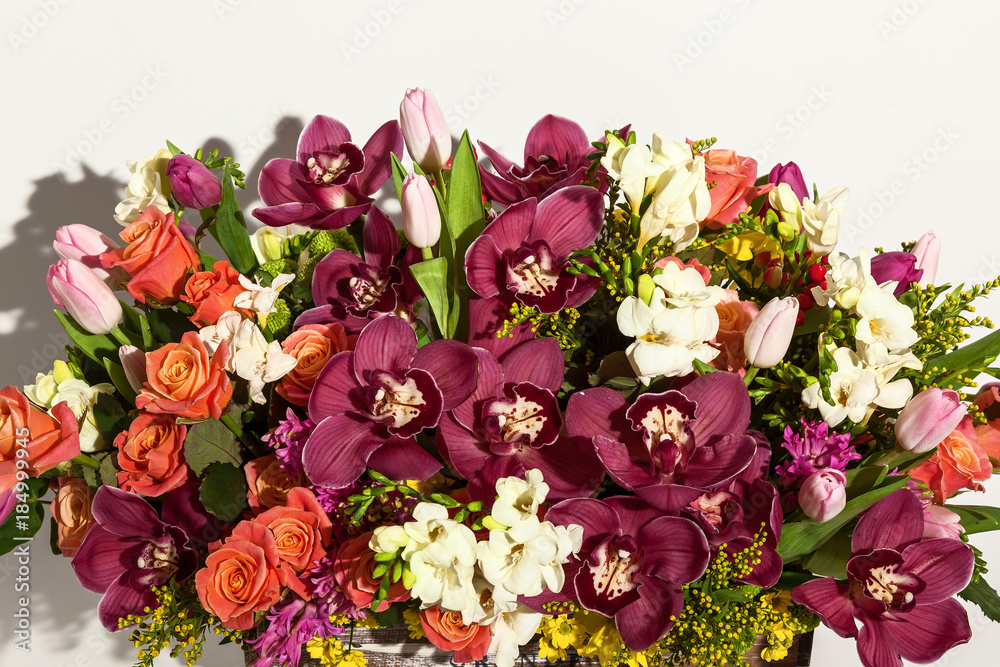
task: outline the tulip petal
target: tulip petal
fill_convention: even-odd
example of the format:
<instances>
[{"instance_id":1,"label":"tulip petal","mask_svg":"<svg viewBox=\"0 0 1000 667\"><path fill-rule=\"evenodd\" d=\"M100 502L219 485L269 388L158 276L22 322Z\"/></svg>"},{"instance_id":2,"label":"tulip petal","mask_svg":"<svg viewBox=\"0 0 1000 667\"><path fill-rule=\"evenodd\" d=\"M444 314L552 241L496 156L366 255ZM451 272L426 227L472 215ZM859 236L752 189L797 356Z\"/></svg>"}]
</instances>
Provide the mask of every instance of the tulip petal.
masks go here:
<instances>
[{"instance_id":1,"label":"tulip petal","mask_svg":"<svg viewBox=\"0 0 1000 667\"><path fill-rule=\"evenodd\" d=\"M852 536L852 553L863 554L878 548L893 549L899 551L921 539L923 531L923 514L920 503L912 491L904 487L894 492L874 505L861 519Z\"/></svg>"},{"instance_id":2,"label":"tulip petal","mask_svg":"<svg viewBox=\"0 0 1000 667\"><path fill-rule=\"evenodd\" d=\"M402 158L404 149L404 139L398 121L392 120L385 123L377 129L365 144L362 150L365 157L365 167L356 177L357 188L363 195L370 195L378 190L388 179L392 173L391 153Z\"/></svg>"},{"instance_id":3,"label":"tulip petal","mask_svg":"<svg viewBox=\"0 0 1000 667\"><path fill-rule=\"evenodd\" d=\"M831 577L813 580L800 585L793 589L792 598L795 602L806 607L811 611L821 617L825 624L842 637L857 637L858 633L857 626L854 619L849 586L845 583L840 583Z\"/></svg>"},{"instance_id":4,"label":"tulip petal","mask_svg":"<svg viewBox=\"0 0 1000 667\"><path fill-rule=\"evenodd\" d=\"M141 614L146 607L152 609L159 606L155 594L148 588L140 588L127 585L123 582L127 575L123 575L121 580L117 580L111 584L101 601L98 609L100 622L110 633L119 630L118 620L133 614Z\"/></svg>"},{"instance_id":5,"label":"tulip petal","mask_svg":"<svg viewBox=\"0 0 1000 667\"><path fill-rule=\"evenodd\" d=\"M330 151L336 149L340 144L351 140L350 132L341 122L328 116L316 115L303 130L299 138L297 149L297 158L299 163L305 164L314 153L322 151Z\"/></svg>"},{"instance_id":6,"label":"tulip petal","mask_svg":"<svg viewBox=\"0 0 1000 667\"><path fill-rule=\"evenodd\" d=\"M738 374L719 371L698 377L681 390L684 395L697 403L695 420L690 426L694 438L699 447L710 445L719 438L732 434L744 434L750 425L750 397L745 384Z\"/></svg>"},{"instance_id":7,"label":"tulip petal","mask_svg":"<svg viewBox=\"0 0 1000 667\"><path fill-rule=\"evenodd\" d=\"M683 606L683 593L679 585L648 576L637 575L640 585L638 589L639 596L637 600L626 606L615 614L615 623L623 642L634 651L644 651L666 634L675 622L670 618L679 616Z\"/></svg>"},{"instance_id":8,"label":"tulip petal","mask_svg":"<svg viewBox=\"0 0 1000 667\"><path fill-rule=\"evenodd\" d=\"M528 382L557 394L561 388L565 373L565 358L557 340L551 337L545 337L522 343L509 351L501 361L506 381L511 383Z\"/></svg>"},{"instance_id":9,"label":"tulip petal","mask_svg":"<svg viewBox=\"0 0 1000 667\"><path fill-rule=\"evenodd\" d=\"M890 645L890 639L885 629L885 624L877 620L871 620L862 626L857 639L857 645L859 656L865 667L902 667L902 662L896 648Z\"/></svg>"},{"instance_id":10,"label":"tulip petal","mask_svg":"<svg viewBox=\"0 0 1000 667\"><path fill-rule=\"evenodd\" d=\"M138 548L136 542L111 533L99 525L94 525L88 532L72 561L72 566L81 585L87 590L103 594L113 582L125 571L135 565L134 556Z\"/></svg>"},{"instance_id":11,"label":"tulip petal","mask_svg":"<svg viewBox=\"0 0 1000 667\"><path fill-rule=\"evenodd\" d=\"M442 394L442 410L450 410L458 406L468 398L477 387L479 371L477 354L467 345L459 341L443 339L432 342L417 350L412 360L411 367L423 369L430 373Z\"/></svg>"},{"instance_id":12,"label":"tulip petal","mask_svg":"<svg viewBox=\"0 0 1000 667\"><path fill-rule=\"evenodd\" d=\"M926 587L919 595L919 601L921 605L938 602L948 598L963 590L970 582L974 566L974 554L969 546L957 539L939 538L927 540L910 545L902 553L904 561L903 570L919 577L926 583Z\"/></svg>"},{"instance_id":13,"label":"tulip petal","mask_svg":"<svg viewBox=\"0 0 1000 667\"><path fill-rule=\"evenodd\" d=\"M388 371L401 377L410 366L418 347L416 336L410 324L401 318L393 315L386 315L375 320L364 329L359 336L354 353L354 371L359 381L366 382L370 371Z\"/></svg>"},{"instance_id":14,"label":"tulip petal","mask_svg":"<svg viewBox=\"0 0 1000 667\"><path fill-rule=\"evenodd\" d=\"M301 163L285 158L276 158L268 161L261 171L258 181L258 188L260 197L264 204L269 207L294 202L305 202L312 201L300 182L309 179L308 173Z\"/></svg>"},{"instance_id":15,"label":"tulip petal","mask_svg":"<svg viewBox=\"0 0 1000 667\"><path fill-rule=\"evenodd\" d=\"M365 408L361 395L362 391L351 368L352 352L346 351L334 355L319 374L309 398L308 411L311 418L316 421L354 409L361 409Z\"/></svg>"},{"instance_id":16,"label":"tulip petal","mask_svg":"<svg viewBox=\"0 0 1000 667\"><path fill-rule=\"evenodd\" d=\"M573 253L594 243L603 224L604 216L604 199L601 192L589 186L570 186L559 190L545 199L538 206L528 241L544 240L552 252L559 260L563 260Z\"/></svg>"},{"instance_id":17,"label":"tulip petal","mask_svg":"<svg viewBox=\"0 0 1000 667\"><path fill-rule=\"evenodd\" d=\"M383 211L377 207L372 207L364 227L364 253L366 262L383 270L394 264L400 249L400 242L393 223Z\"/></svg>"},{"instance_id":18,"label":"tulip petal","mask_svg":"<svg viewBox=\"0 0 1000 667\"><path fill-rule=\"evenodd\" d=\"M498 278L498 265L502 260L502 253L491 236L484 234L475 240L467 250L464 267L469 287L479 296L488 298L497 296L500 292L500 282Z\"/></svg>"},{"instance_id":19,"label":"tulip petal","mask_svg":"<svg viewBox=\"0 0 1000 667\"><path fill-rule=\"evenodd\" d=\"M539 158L543 156L548 156L555 159L559 164L565 164L573 161L577 158L590 152L591 148L590 142L581 126L575 122L549 113L541 119L531 128L525 142L524 153L525 164L532 158Z\"/></svg>"},{"instance_id":20,"label":"tulip petal","mask_svg":"<svg viewBox=\"0 0 1000 667\"><path fill-rule=\"evenodd\" d=\"M335 488L343 488L350 485L363 475L369 458L374 451L384 444L385 438L374 433L378 425L354 414L342 414L326 418L318 424L303 449L303 462L305 471L314 485Z\"/></svg>"},{"instance_id":21,"label":"tulip petal","mask_svg":"<svg viewBox=\"0 0 1000 667\"><path fill-rule=\"evenodd\" d=\"M953 599L947 599L928 605L920 604L908 613L887 614L885 622L880 624L892 642L894 648L902 658L912 662L927 663L937 660L949 650L954 647L968 642L971 637L971 630L966 611L958 601Z\"/></svg>"},{"instance_id":22,"label":"tulip petal","mask_svg":"<svg viewBox=\"0 0 1000 667\"><path fill-rule=\"evenodd\" d=\"M368 459L368 467L381 473L392 479L403 481L408 480L427 480L441 469L442 464L411 438L407 439L392 437L385 444L374 451Z\"/></svg>"},{"instance_id":23,"label":"tulip petal","mask_svg":"<svg viewBox=\"0 0 1000 667\"><path fill-rule=\"evenodd\" d=\"M114 487L105 485L101 487L95 495L92 507L92 515L98 523L115 534L124 537L145 537L157 533L163 525L153 507L138 495L126 492Z\"/></svg>"}]
</instances>

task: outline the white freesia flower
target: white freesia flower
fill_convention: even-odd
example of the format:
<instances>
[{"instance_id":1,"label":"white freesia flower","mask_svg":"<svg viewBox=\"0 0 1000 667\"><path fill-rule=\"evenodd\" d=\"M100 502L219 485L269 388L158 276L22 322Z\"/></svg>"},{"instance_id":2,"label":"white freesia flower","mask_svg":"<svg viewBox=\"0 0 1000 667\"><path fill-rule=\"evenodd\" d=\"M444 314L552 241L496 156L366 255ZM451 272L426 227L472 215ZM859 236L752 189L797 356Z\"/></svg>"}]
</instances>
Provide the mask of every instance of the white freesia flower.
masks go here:
<instances>
[{"instance_id":1,"label":"white freesia flower","mask_svg":"<svg viewBox=\"0 0 1000 667\"><path fill-rule=\"evenodd\" d=\"M716 305L720 303L726 295L725 290L718 286L706 286L703 276L695 268L683 267L674 262L668 262L660 274L653 276L653 282L665 292L668 305L680 308L685 307L697 308L714 311Z\"/></svg>"},{"instance_id":2,"label":"white freesia flower","mask_svg":"<svg viewBox=\"0 0 1000 667\"><path fill-rule=\"evenodd\" d=\"M830 393L833 403L828 403L823 397L819 382L815 383L803 390L802 400L807 407L818 410L825 421L832 426L839 424L846 418L855 423L861 423L875 407L891 408L896 409L903 407L912 395L912 384L906 379L889 381L903 367L919 367L919 361L909 353L894 357L891 364L873 367L866 364L858 354L847 348L829 346L838 369L830 375Z\"/></svg>"},{"instance_id":3,"label":"white freesia flower","mask_svg":"<svg viewBox=\"0 0 1000 667\"><path fill-rule=\"evenodd\" d=\"M478 577L475 584L481 609L477 621L479 625L489 625L492 638L488 653L495 654L496 667L513 667L523 645L529 643L540 625L543 615L515 601L498 601L494 599L492 589L486 581Z\"/></svg>"},{"instance_id":4,"label":"white freesia flower","mask_svg":"<svg viewBox=\"0 0 1000 667\"><path fill-rule=\"evenodd\" d=\"M849 310L854 307L861 295L862 291L869 287L878 286L871 274L871 255L866 249L861 248L857 257L850 257L843 253L837 253L829 256L829 270L826 277L828 288L824 290L817 286L812 289L811 294L818 306L825 307L832 301L842 308Z\"/></svg>"},{"instance_id":5,"label":"white freesia flower","mask_svg":"<svg viewBox=\"0 0 1000 667\"><path fill-rule=\"evenodd\" d=\"M853 310L860 316L857 326L856 338L870 347L881 346L886 352L907 349L919 341L919 336L914 329L914 316L911 308L899 302L893 294L879 287L869 287L863 290Z\"/></svg>"},{"instance_id":6,"label":"white freesia flower","mask_svg":"<svg viewBox=\"0 0 1000 667\"><path fill-rule=\"evenodd\" d=\"M24 395L33 403L51 414L52 407L64 401L77 418L81 452L89 453L105 450L108 446L98 428L94 407L101 394L112 395L115 391L115 387L107 382L91 386L83 380L76 378L64 361L56 361L53 371L48 374L37 373L35 385L25 385Z\"/></svg>"},{"instance_id":7,"label":"white freesia flower","mask_svg":"<svg viewBox=\"0 0 1000 667\"><path fill-rule=\"evenodd\" d=\"M698 224L707 217L711 208L711 197L707 186L704 157L699 156L670 166L657 176L652 185L653 198L640 221L639 248L648 241L661 236L666 236L674 243L675 251L680 251L697 238L700 228Z\"/></svg>"},{"instance_id":8,"label":"white freesia flower","mask_svg":"<svg viewBox=\"0 0 1000 667\"><path fill-rule=\"evenodd\" d=\"M291 224L276 228L264 226L256 230L250 237L251 245L258 260L262 264L278 260L283 257L282 249L284 241L290 238L311 231L306 226L295 224Z\"/></svg>"},{"instance_id":9,"label":"white freesia flower","mask_svg":"<svg viewBox=\"0 0 1000 667\"><path fill-rule=\"evenodd\" d=\"M275 311L275 304L278 298L280 290L292 282L295 278L295 274L280 274L274 278L269 286L265 287L261 285L259 280L253 281L243 275L239 275L239 283L248 291L241 294L233 301L235 307L256 313L258 319L262 326L266 324L267 316Z\"/></svg>"},{"instance_id":10,"label":"white freesia flower","mask_svg":"<svg viewBox=\"0 0 1000 667\"><path fill-rule=\"evenodd\" d=\"M846 187L834 187L815 202L808 198L799 201L788 184L782 183L772 190L769 196L770 205L777 210L783 220L794 227L796 231L806 233L808 248L817 254L829 254L835 248L838 238L840 225L850 194Z\"/></svg>"},{"instance_id":11,"label":"white freesia flower","mask_svg":"<svg viewBox=\"0 0 1000 667\"><path fill-rule=\"evenodd\" d=\"M583 528L577 525L557 526L549 522L540 522L535 516L506 530L495 529L490 531L489 540L477 544L479 565L483 575L494 587L493 596L496 601L515 601L518 595L533 596L541 594L546 588L554 592L561 590L565 580L563 566L582 546Z\"/></svg>"},{"instance_id":12,"label":"white freesia flower","mask_svg":"<svg viewBox=\"0 0 1000 667\"><path fill-rule=\"evenodd\" d=\"M262 390L267 383L276 381L295 368L297 362L295 358L283 352L279 341L267 342L262 332L252 320L245 320L238 311L228 311L221 316L215 325L203 328L199 332L199 336L205 343L210 352L214 353L222 341L226 341L231 353L226 365L226 370L249 382L250 398L261 405L267 402Z\"/></svg>"},{"instance_id":13,"label":"white freesia flower","mask_svg":"<svg viewBox=\"0 0 1000 667\"><path fill-rule=\"evenodd\" d=\"M535 518L539 507L544 501L549 491L549 487L543 480L543 473L537 469L532 469L527 471L525 475L526 479L521 479L517 477L508 477L499 479L496 484L496 489L498 496L492 508L491 513L492 518L502 525L510 527Z\"/></svg>"},{"instance_id":14,"label":"white freesia flower","mask_svg":"<svg viewBox=\"0 0 1000 667\"><path fill-rule=\"evenodd\" d=\"M148 155L136 161L131 160L126 163L131 173L125 192L126 198L116 206L114 218L123 226L135 221L145 209L152 205L166 213L170 211L168 200L170 189L169 182L166 177L166 168L171 156L170 150L162 149L153 155Z\"/></svg>"}]
</instances>

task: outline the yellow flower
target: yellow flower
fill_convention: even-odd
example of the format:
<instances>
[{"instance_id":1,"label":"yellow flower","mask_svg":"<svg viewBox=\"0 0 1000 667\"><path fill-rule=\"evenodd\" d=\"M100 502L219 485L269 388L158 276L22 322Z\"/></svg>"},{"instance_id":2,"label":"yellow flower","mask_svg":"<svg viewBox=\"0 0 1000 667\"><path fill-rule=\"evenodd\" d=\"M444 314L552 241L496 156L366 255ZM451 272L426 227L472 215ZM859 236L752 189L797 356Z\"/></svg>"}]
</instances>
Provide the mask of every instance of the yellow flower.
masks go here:
<instances>
[{"instance_id":1,"label":"yellow flower","mask_svg":"<svg viewBox=\"0 0 1000 667\"><path fill-rule=\"evenodd\" d=\"M791 595L789 591L778 590L764 595L761 600L765 610L772 610L779 614L784 614L788 612L791 604Z\"/></svg>"},{"instance_id":2,"label":"yellow flower","mask_svg":"<svg viewBox=\"0 0 1000 667\"><path fill-rule=\"evenodd\" d=\"M551 662L555 662L565 660L567 659L567 653L565 649L561 649L554 647L548 638L543 636L539 640L539 656Z\"/></svg>"},{"instance_id":3,"label":"yellow flower","mask_svg":"<svg viewBox=\"0 0 1000 667\"><path fill-rule=\"evenodd\" d=\"M760 231L748 231L718 245L717 248L723 252L731 259L738 261L752 261L758 254L768 251L773 259L781 256L781 252L775 241Z\"/></svg>"},{"instance_id":4,"label":"yellow flower","mask_svg":"<svg viewBox=\"0 0 1000 667\"><path fill-rule=\"evenodd\" d=\"M560 615L553 617L544 617L539 631L555 648L560 650L581 645L585 638L586 632L575 616Z\"/></svg>"},{"instance_id":5,"label":"yellow flower","mask_svg":"<svg viewBox=\"0 0 1000 667\"><path fill-rule=\"evenodd\" d=\"M410 639L421 639L425 637L422 625L420 621L420 615L418 610L409 606L403 613L403 617L408 627Z\"/></svg>"},{"instance_id":6,"label":"yellow flower","mask_svg":"<svg viewBox=\"0 0 1000 667\"><path fill-rule=\"evenodd\" d=\"M364 667L367 663L362 652L355 650L346 650L340 641L334 638L314 638L306 644L306 649L311 658L319 660L324 667Z\"/></svg>"},{"instance_id":7,"label":"yellow flower","mask_svg":"<svg viewBox=\"0 0 1000 667\"><path fill-rule=\"evenodd\" d=\"M602 665L628 665L628 667L649 667L645 653L636 653L629 650L625 647L612 619L594 612L581 611L576 614L589 636L586 642L581 646L576 647L579 654L586 657L596 656Z\"/></svg>"}]
</instances>

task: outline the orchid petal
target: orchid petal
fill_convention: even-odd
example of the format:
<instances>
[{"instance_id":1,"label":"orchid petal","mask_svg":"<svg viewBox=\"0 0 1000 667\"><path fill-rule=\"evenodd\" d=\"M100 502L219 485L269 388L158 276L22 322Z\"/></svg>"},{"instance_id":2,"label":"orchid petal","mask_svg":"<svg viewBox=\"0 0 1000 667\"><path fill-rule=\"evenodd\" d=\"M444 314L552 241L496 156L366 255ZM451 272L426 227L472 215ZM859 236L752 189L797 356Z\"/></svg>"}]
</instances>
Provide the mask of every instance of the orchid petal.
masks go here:
<instances>
[{"instance_id":1,"label":"orchid petal","mask_svg":"<svg viewBox=\"0 0 1000 667\"><path fill-rule=\"evenodd\" d=\"M806 607L821 618L825 624L841 637L858 637L858 630L854 618L850 595L850 587L845 583L840 583L831 577L813 580L800 585L792 590L792 598L796 603Z\"/></svg>"},{"instance_id":2,"label":"orchid petal","mask_svg":"<svg viewBox=\"0 0 1000 667\"><path fill-rule=\"evenodd\" d=\"M634 651L644 651L666 634L675 622L670 617L678 618L683 607L683 593L679 585L661 580L655 577L640 575L638 578L640 582L638 599L620 610L615 616L615 623L623 642Z\"/></svg>"},{"instance_id":3,"label":"orchid petal","mask_svg":"<svg viewBox=\"0 0 1000 667\"><path fill-rule=\"evenodd\" d=\"M341 229L349 225L357 220L371 208L371 202L366 202L361 204L339 208L325 215L322 212L309 222L305 223L313 229L324 230L330 230Z\"/></svg>"},{"instance_id":4,"label":"orchid petal","mask_svg":"<svg viewBox=\"0 0 1000 667\"><path fill-rule=\"evenodd\" d=\"M365 144L362 150L365 157L365 166L356 178L357 187L362 194L370 195L380 189L392 174L391 154L402 157L404 149L404 139L398 121L391 120L379 127Z\"/></svg>"},{"instance_id":5,"label":"orchid petal","mask_svg":"<svg viewBox=\"0 0 1000 667\"><path fill-rule=\"evenodd\" d=\"M342 414L324 418L312 433L303 450L303 460L304 468L311 482L316 485L334 488L344 488L356 481L363 475L371 454L385 443L385 438L374 433L378 425L354 414Z\"/></svg>"},{"instance_id":6,"label":"orchid petal","mask_svg":"<svg viewBox=\"0 0 1000 667\"><path fill-rule=\"evenodd\" d=\"M442 408L447 411L457 407L471 395L477 387L479 372L477 355L469 346L459 341L442 339L430 343L417 350L412 360L411 367L425 370L430 373L442 394Z\"/></svg>"},{"instance_id":7,"label":"orchid petal","mask_svg":"<svg viewBox=\"0 0 1000 667\"><path fill-rule=\"evenodd\" d=\"M258 181L258 187L260 198L266 206L275 206L292 202L307 202L311 200L300 182L309 178L308 173L300 162L284 158L276 158L268 161L262 169Z\"/></svg>"},{"instance_id":8,"label":"orchid petal","mask_svg":"<svg viewBox=\"0 0 1000 667\"><path fill-rule=\"evenodd\" d=\"M971 637L971 632L967 612L957 600L945 599L933 604L919 605L909 612L887 615L881 626L892 641L892 647L906 660L919 663L928 663L938 660L951 648L968 642Z\"/></svg>"},{"instance_id":9,"label":"orchid petal","mask_svg":"<svg viewBox=\"0 0 1000 667\"><path fill-rule=\"evenodd\" d=\"M478 142L481 149L490 162L496 172L503 175L509 175L515 164L490 146L481 141Z\"/></svg>"},{"instance_id":10,"label":"orchid petal","mask_svg":"<svg viewBox=\"0 0 1000 667\"><path fill-rule=\"evenodd\" d=\"M102 486L95 495L92 507L92 515L99 524L114 534L125 537L145 537L155 534L161 530L164 525L151 505L139 496L111 486Z\"/></svg>"},{"instance_id":11,"label":"orchid petal","mask_svg":"<svg viewBox=\"0 0 1000 667\"><path fill-rule=\"evenodd\" d=\"M488 171L486 167L481 165L479 169L482 187L483 191L489 200L504 206L508 206L513 203L520 200L521 196L520 191L515 183L504 179Z\"/></svg>"},{"instance_id":12,"label":"orchid petal","mask_svg":"<svg viewBox=\"0 0 1000 667\"><path fill-rule=\"evenodd\" d=\"M368 467L381 473L394 480L427 480L441 469L442 464L424 449L413 439L404 439L392 436L385 444L374 451L368 459Z\"/></svg>"},{"instance_id":13,"label":"orchid petal","mask_svg":"<svg viewBox=\"0 0 1000 667\"><path fill-rule=\"evenodd\" d=\"M894 492L874 505L860 520L852 536L852 553L861 554L880 548L893 549L899 551L921 539L923 531L923 514L920 503L912 491L905 487Z\"/></svg>"},{"instance_id":14,"label":"orchid petal","mask_svg":"<svg viewBox=\"0 0 1000 667\"><path fill-rule=\"evenodd\" d=\"M452 415L458 423L470 430L474 429L481 410L483 401L488 398L501 396L505 379L502 367L492 354L481 348L471 348L477 357L479 376L477 387L470 396L452 410Z\"/></svg>"},{"instance_id":15,"label":"orchid petal","mask_svg":"<svg viewBox=\"0 0 1000 667\"><path fill-rule=\"evenodd\" d=\"M608 388L599 387L574 393L570 397L566 411L567 432L571 435L590 438L600 436L620 441L635 436L626 417L629 405L625 398L618 392Z\"/></svg>"},{"instance_id":16,"label":"orchid petal","mask_svg":"<svg viewBox=\"0 0 1000 667\"><path fill-rule=\"evenodd\" d=\"M634 491L637 496L649 504L671 516L678 516L681 510L704 493L704 491L679 484L671 484L639 488Z\"/></svg>"},{"instance_id":17,"label":"orchid petal","mask_svg":"<svg viewBox=\"0 0 1000 667\"><path fill-rule=\"evenodd\" d=\"M116 580L110 585L99 604L98 611L99 618L103 626L110 632L114 632L120 629L119 620L130 615L141 614L146 607L152 609L159 606L156 596L150 588L138 588L127 585L121 580ZM127 577L123 574L122 579Z\"/></svg>"},{"instance_id":18,"label":"orchid petal","mask_svg":"<svg viewBox=\"0 0 1000 667\"><path fill-rule=\"evenodd\" d=\"M957 539L937 538L912 544L902 552L904 571L917 576L926 583L926 588L920 592L919 601L921 605L938 602L948 598L965 589L971 579L974 567L974 553L968 545Z\"/></svg>"},{"instance_id":19,"label":"orchid petal","mask_svg":"<svg viewBox=\"0 0 1000 667\"><path fill-rule=\"evenodd\" d=\"M400 249L400 242L393 223L383 211L377 207L372 207L364 226L364 249L365 261L369 264L384 270L391 266L395 261Z\"/></svg>"},{"instance_id":20,"label":"orchid petal","mask_svg":"<svg viewBox=\"0 0 1000 667\"><path fill-rule=\"evenodd\" d=\"M327 417L343 413L355 409L363 409L361 389L351 369L351 352L345 351L332 356L319 374L309 398L308 413L313 420L317 422Z\"/></svg>"},{"instance_id":21,"label":"orchid petal","mask_svg":"<svg viewBox=\"0 0 1000 667\"><path fill-rule=\"evenodd\" d=\"M721 486L746 469L755 456L757 449L755 440L750 435L728 435L714 441L714 445L703 447L700 443L695 447L683 476L686 483L691 486L707 488ZM692 426L696 425L701 420L697 420Z\"/></svg>"},{"instance_id":22,"label":"orchid petal","mask_svg":"<svg viewBox=\"0 0 1000 667\"><path fill-rule=\"evenodd\" d=\"M525 342L511 349L503 358L501 363L506 381L512 383L528 382L556 394L561 389L565 372L565 358L557 340L551 337L545 337Z\"/></svg>"},{"instance_id":23,"label":"orchid petal","mask_svg":"<svg viewBox=\"0 0 1000 667\"><path fill-rule=\"evenodd\" d=\"M437 427L438 444L444 448L443 454L458 473L467 479L474 479L479 471L491 457L485 442L459 423L450 413L442 415Z\"/></svg>"},{"instance_id":24,"label":"orchid petal","mask_svg":"<svg viewBox=\"0 0 1000 667\"><path fill-rule=\"evenodd\" d=\"M604 502L616 511L620 519L620 535L637 536L645 525L655 519L662 517L662 512L639 498L631 495L623 495L606 498Z\"/></svg>"},{"instance_id":25,"label":"orchid petal","mask_svg":"<svg viewBox=\"0 0 1000 667\"><path fill-rule=\"evenodd\" d=\"M621 523L619 515L611 506L600 500L588 498L579 498L562 501L550 508L545 517L549 521L556 525L567 526L574 524L580 525L583 529L583 545L580 552L584 557L609 535L619 534Z\"/></svg>"},{"instance_id":26,"label":"orchid petal","mask_svg":"<svg viewBox=\"0 0 1000 667\"><path fill-rule=\"evenodd\" d=\"M300 224L309 225L311 221L321 216L322 212L316 204L310 203L292 202L254 209L253 216L268 226L279 227L291 224Z\"/></svg>"},{"instance_id":27,"label":"orchid petal","mask_svg":"<svg viewBox=\"0 0 1000 667\"><path fill-rule=\"evenodd\" d=\"M500 478L513 477L524 478L525 472L518 458L514 456L490 456L486 461L482 468L473 475L468 487L471 499L482 501L487 507L491 507L496 497L495 484Z\"/></svg>"},{"instance_id":28,"label":"orchid petal","mask_svg":"<svg viewBox=\"0 0 1000 667\"><path fill-rule=\"evenodd\" d=\"M498 298L480 298L473 295L469 300L469 344L482 348L499 357L521 342L534 339L535 335L531 330L531 323L523 323L516 326L509 336L498 338L496 334L509 314L509 304Z\"/></svg>"},{"instance_id":29,"label":"orchid petal","mask_svg":"<svg viewBox=\"0 0 1000 667\"><path fill-rule=\"evenodd\" d=\"M632 459L628 447L620 441L602 436L597 436L593 440L598 456L608 473L615 482L627 489L635 489L662 483L660 477L649 474Z\"/></svg>"},{"instance_id":30,"label":"orchid petal","mask_svg":"<svg viewBox=\"0 0 1000 667\"><path fill-rule=\"evenodd\" d=\"M334 150L342 143L350 141L351 137L347 128L337 120L327 116L316 115L303 130L299 138L297 148L297 158L299 163L305 164L312 155L317 152Z\"/></svg>"},{"instance_id":31,"label":"orchid petal","mask_svg":"<svg viewBox=\"0 0 1000 667\"><path fill-rule=\"evenodd\" d=\"M87 590L98 593L104 593L112 583L126 570L135 565L133 557L137 549L137 542L111 533L99 525L94 525L88 532L72 561L72 566L82 586Z\"/></svg>"},{"instance_id":32,"label":"orchid petal","mask_svg":"<svg viewBox=\"0 0 1000 667\"><path fill-rule=\"evenodd\" d=\"M536 199L528 199L512 205L504 211L492 222L485 229L483 234L491 237L501 252L520 248L530 236L536 214L537 204Z\"/></svg>"},{"instance_id":33,"label":"orchid petal","mask_svg":"<svg viewBox=\"0 0 1000 667\"><path fill-rule=\"evenodd\" d=\"M543 156L554 158L559 162L564 164L590 152L591 144L585 132L579 124L565 118L549 114L538 121L531 129L526 139L524 150L524 157L526 164L531 157L537 159Z\"/></svg>"},{"instance_id":34,"label":"orchid petal","mask_svg":"<svg viewBox=\"0 0 1000 667\"><path fill-rule=\"evenodd\" d=\"M591 442L585 439L561 436L552 444L538 448L523 448L518 455L522 465L527 470L536 468L542 471L544 479L549 487L548 501L555 501L569 498L586 497L598 487L604 478L604 469L596 455Z\"/></svg>"},{"instance_id":35,"label":"orchid petal","mask_svg":"<svg viewBox=\"0 0 1000 667\"><path fill-rule=\"evenodd\" d=\"M338 296L338 284L348 280L352 277L354 268L360 261L356 254L343 249L335 248L316 264L312 281L312 291L314 302L318 305L334 301Z\"/></svg>"},{"instance_id":36,"label":"orchid petal","mask_svg":"<svg viewBox=\"0 0 1000 667\"><path fill-rule=\"evenodd\" d=\"M675 584L685 584L695 581L705 573L710 557L709 545L702 530L693 522L683 518L660 516L645 524L638 532L637 541L643 547L644 561L644 572Z\"/></svg>"},{"instance_id":37,"label":"orchid petal","mask_svg":"<svg viewBox=\"0 0 1000 667\"><path fill-rule=\"evenodd\" d=\"M680 390L684 395L698 404L694 421L691 425L692 434L699 447L711 445L716 440L727 435L745 433L749 428L751 403L746 385L738 374L719 371L700 376Z\"/></svg>"},{"instance_id":38,"label":"orchid petal","mask_svg":"<svg viewBox=\"0 0 1000 667\"><path fill-rule=\"evenodd\" d=\"M466 255L464 268L469 286L477 295L488 298L497 296L500 292L500 283L497 276L498 272L497 266L502 258L502 253L491 236L484 234L476 239L468 248Z\"/></svg>"},{"instance_id":39,"label":"orchid petal","mask_svg":"<svg viewBox=\"0 0 1000 667\"><path fill-rule=\"evenodd\" d=\"M873 619L865 623L860 631L857 641L857 649L862 662L865 667L902 667L902 662L895 647L891 646L889 637L882 622Z\"/></svg>"},{"instance_id":40,"label":"orchid petal","mask_svg":"<svg viewBox=\"0 0 1000 667\"><path fill-rule=\"evenodd\" d=\"M376 319L361 332L357 341L354 353L354 371L360 382L367 382L370 371L387 371L401 377L410 366L418 347L416 335L410 324L401 318L393 315L387 315Z\"/></svg>"},{"instance_id":41,"label":"orchid petal","mask_svg":"<svg viewBox=\"0 0 1000 667\"><path fill-rule=\"evenodd\" d=\"M589 186L570 186L559 190L545 199L538 206L528 241L544 240L554 255L561 261L568 257L574 252L593 244L603 224L604 216L604 200L601 192Z\"/></svg>"}]
</instances>

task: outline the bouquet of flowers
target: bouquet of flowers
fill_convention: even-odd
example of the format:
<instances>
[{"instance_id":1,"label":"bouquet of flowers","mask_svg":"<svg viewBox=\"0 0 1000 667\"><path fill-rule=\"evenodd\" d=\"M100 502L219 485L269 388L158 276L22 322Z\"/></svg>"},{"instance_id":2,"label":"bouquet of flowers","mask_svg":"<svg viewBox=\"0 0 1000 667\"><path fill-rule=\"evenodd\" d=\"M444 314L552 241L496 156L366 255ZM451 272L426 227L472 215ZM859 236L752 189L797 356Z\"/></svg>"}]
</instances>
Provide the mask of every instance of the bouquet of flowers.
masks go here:
<instances>
[{"instance_id":1,"label":"bouquet of flowers","mask_svg":"<svg viewBox=\"0 0 1000 667\"><path fill-rule=\"evenodd\" d=\"M69 558L82 586L101 595L99 618L108 630L128 629L146 667L163 651L196 664L208 634L244 645L260 665L364 665L355 630L399 626L461 663L486 659L510 667L524 649L555 662L575 653L603 665L738 664L757 640L766 661L784 658L795 637L822 623L856 644L865 666L934 661L972 634L958 595L1000 622L1000 599L982 575L987 568L968 537L1000 526L1000 508L951 503L956 494L977 491L1000 464L1000 388L972 389L1000 352L1000 333L963 346L972 328L993 326L971 304L1000 283L954 287L934 282L940 244L931 232L895 251L836 250L849 190L810 191L794 162L759 176L756 161L705 141L640 140L627 126L593 141L572 121L548 114L529 131L520 165L480 141L484 164L466 132L456 148L432 93L416 89L362 147L339 121L319 115L304 128L294 157L269 161L259 176L259 230L250 234L236 198L245 176L231 157L173 146L130 163L126 196L114 212L120 240L77 223L57 230L47 283L70 341L65 358L26 387L0 390L0 547L8 552L36 534L50 513L53 550ZM397 221L382 210L398 197Z\"/></svg>"}]
</instances>

